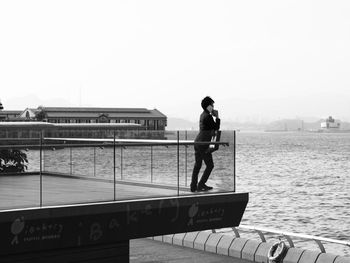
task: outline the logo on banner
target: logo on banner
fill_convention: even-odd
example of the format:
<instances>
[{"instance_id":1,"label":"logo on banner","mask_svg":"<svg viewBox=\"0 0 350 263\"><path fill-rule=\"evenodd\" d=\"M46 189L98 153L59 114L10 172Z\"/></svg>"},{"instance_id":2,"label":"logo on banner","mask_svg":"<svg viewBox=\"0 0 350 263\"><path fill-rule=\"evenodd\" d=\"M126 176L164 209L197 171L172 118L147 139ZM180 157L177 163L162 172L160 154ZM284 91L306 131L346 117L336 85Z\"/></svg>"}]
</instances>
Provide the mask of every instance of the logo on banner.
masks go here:
<instances>
[{"instance_id":1,"label":"logo on banner","mask_svg":"<svg viewBox=\"0 0 350 263\"><path fill-rule=\"evenodd\" d=\"M188 226L192 226L194 223L194 219L198 212L199 211L198 202L197 202L193 204L190 208L188 212L188 214L190 219L188 223Z\"/></svg>"},{"instance_id":2,"label":"logo on banner","mask_svg":"<svg viewBox=\"0 0 350 263\"><path fill-rule=\"evenodd\" d=\"M60 239L63 229L63 225L58 223L29 223L25 221L24 217L21 217L14 220L11 225L11 233L13 236L11 243L11 245L17 245L21 242L32 242L36 241L47 240Z\"/></svg>"},{"instance_id":3,"label":"logo on banner","mask_svg":"<svg viewBox=\"0 0 350 263\"><path fill-rule=\"evenodd\" d=\"M197 202L193 204L192 205L188 211L189 221L187 225L190 226L197 224L222 221L224 216L225 210L224 208L213 207L205 208L199 206L198 202Z\"/></svg>"},{"instance_id":4,"label":"logo on banner","mask_svg":"<svg viewBox=\"0 0 350 263\"><path fill-rule=\"evenodd\" d=\"M18 236L23 230L25 226L24 218L23 217L15 219L11 226L11 232L14 236L12 240L11 245L14 245L19 243L19 240Z\"/></svg>"}]
</instances>

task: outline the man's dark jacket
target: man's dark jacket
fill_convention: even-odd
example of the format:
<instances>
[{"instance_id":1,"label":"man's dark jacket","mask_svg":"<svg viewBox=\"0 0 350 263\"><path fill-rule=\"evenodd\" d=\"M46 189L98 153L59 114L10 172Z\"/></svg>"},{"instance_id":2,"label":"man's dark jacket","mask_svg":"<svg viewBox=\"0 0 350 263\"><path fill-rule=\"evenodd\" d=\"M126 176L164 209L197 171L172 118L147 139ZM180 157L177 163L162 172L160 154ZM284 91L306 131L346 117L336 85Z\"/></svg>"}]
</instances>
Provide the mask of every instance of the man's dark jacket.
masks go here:
<instances>
[{"instance_id":1,"label":"man's dark jacket","mask_svg":"<svg viewBox=\"0 0 350 263\"><path fill-rule=\"evenodd\" d=\"M195 139L195 142L206 142L211 141L212 136L214 135L215 131L220 129L220 119L218 118L217 117L215 122L214 119L212 115L207 111L202 111L204 112L200 115L200 119L199 126L200 130L199 133ZM205 152L209 147L209 143L205 145L196 145L194 149Z\"/></svg>"}]
</instances>

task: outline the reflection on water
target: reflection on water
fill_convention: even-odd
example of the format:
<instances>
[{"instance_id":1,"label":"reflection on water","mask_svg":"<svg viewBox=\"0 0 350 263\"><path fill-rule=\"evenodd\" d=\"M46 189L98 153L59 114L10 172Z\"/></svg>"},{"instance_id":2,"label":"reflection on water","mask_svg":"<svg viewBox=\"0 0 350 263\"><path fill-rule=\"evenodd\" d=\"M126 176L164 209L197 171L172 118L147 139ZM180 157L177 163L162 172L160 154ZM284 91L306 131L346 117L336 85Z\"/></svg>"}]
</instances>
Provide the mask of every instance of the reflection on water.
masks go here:
<instances>
[{"instance_id":1,"label":"reflection on water","mask_svg":"<svg viewBox=\"0 0 350 263\"><path fill-rule=\"evenodd\" d=\"M245 133L241 132L237 134L236 161L236 184L238 192L250 192L249 203L241 224L254 225L342 240L350 240L350 138L350 134L300 133ZM177 147L130 148L122 150L118 149L116 153L116 174L118 178L159 182L177 182ZM70 169L70 149L51 151L44 151L44 166L47 171L53 169L63 172L92 176L113 177L113 149L73 149L73 165ZM214 155L215 168L208 183L228 190L233 190L233 151L231 147L221 147ZM189 185L194 160L192 145L186 150L183 146L180 150L180 185ZM39 157L37 152L29 151L31 161ZM223 140L232 141L232 132L223 136ZM349 254L348 248L341 248L340 254ZM186 138L193 139L196 133L188 133Z\"/></svg>"}]
</instances>

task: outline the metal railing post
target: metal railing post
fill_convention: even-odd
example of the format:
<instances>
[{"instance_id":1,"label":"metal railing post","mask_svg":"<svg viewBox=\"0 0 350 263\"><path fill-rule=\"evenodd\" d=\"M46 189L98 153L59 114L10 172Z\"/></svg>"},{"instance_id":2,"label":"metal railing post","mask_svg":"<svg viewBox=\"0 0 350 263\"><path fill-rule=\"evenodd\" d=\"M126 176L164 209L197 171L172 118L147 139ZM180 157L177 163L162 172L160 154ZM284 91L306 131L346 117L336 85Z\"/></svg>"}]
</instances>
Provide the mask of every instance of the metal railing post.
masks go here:
<instances>
[{"instance_id":1,"label":"metal railing post","mask_svg":"<svg viewBox=\"0 0 350 263\"><path fill-rule=\"evenodd\" d=\"M72 177L73 169L72 164L73 166L72 161L72 148L70 145L70 174Z\"/></svg>"},{"instance_id":2,"label":"metal railing post","mask_svg":"<svg viewBox=\"0 0 350 263\"><path fill-rule=\"evenodd\" d=\"M42 161L43 157L42 159L43 145L42 146L43 142L43 130L41 130L40 135L40 207L42 207L43 203L42 199L43 195L42 176Z\"/></svg>"},{"instance_id":3,"label":"metal railing post","mask_svg":"<svg viewBox=\"0 0 350 263\"><path fill-rule=\"evenodd\" d=\"M234 192L236 192L236 130L234 130L233 133L233 162L234 168L233 166L234 171L233 169L234 181Z\"/></svg>"},{"instance_id":4,"label":"metal railing post","mask_svg":"<svg viewBox=\"0 0 350 263\"><path fill-rule=\"evenodd\" d=\"M236 227L232 227L232 229L237 239L238 237L239 239L240 235L238 229Z\"/></svg>"},{"instance_id":5,"label":"metal railing post","mask_svg":"<svg viewBox=\"0 0 350 263\"><path fill-rule=\"evenodd\" d=\"M185 185L187 188L187 145L185 145ZM185 132L185 139L187 142L187 129Z\"/></svg>"},{"instance_id":6,"label":"metal railing post","mask_svg":"<svg viewBox=\"0 0 350 263\"><path fill-rule=\"evenodd\" d=\"M325 248L320 240L314 239L314 240L317 244L319 248L322 253L326 253L326 252Z\"/></svg>"},{"instance_id":7,"label":"metal railing post","mask_svg":"<svg viewBox=\"0 0 350 263\"><path fill-rule=\"evenodd\" d=\"M179 131L177 131L177 193L179 197L180 193L180 183L179 185L180 179L179 177L180 173L179 157L179 149L180 145L179 140Z\"/></svg>"},{"instance_id":8,"label":"metal railing post","mask_svg":"<svg viewBox=\"0 0 350 263\"><path fill-rule=\"evenodd\" d=\"M93 147L94 161L94 177L96 177L96 146Z\"/></svg>"},{"instance_id":9,"label":"metal railing post","mask_svg":"<svg viewBox=\"0 0 350 263\"><path fill-rule=\"evenodd\" d=\"M150 170L151 168L151 183L153 183L153 146L151 146L151 158L150 156L151 160L151 165L150 163L151 167Z\"/></svg>"},{"instance_id":10,"label":"metal railing post","mask_svg":"<svg viewBox=\"0 0 350 263\"><path fill-rule=\"evenodd\" d=\"M293 241L291 237L287 235L283 235L286 239L288 242L290 247L294 247L294 245ZM325 251L324 252L325 254Z\"/></svg>"},{"instance_id":11,"label":"metal railing post","mask_svg":"<svg viewBox=\"0 0 350 263\"><path fill-rule=\"evenodd\" d=\"M121 149L120 158L120 164L121 176L121 180L123 180L123 146L121 146L120 149Z\"/></svg>"},{"instance_id":12,"label":"metal railing post","mask_svg":"<svg viewBox=\"0 0 350 263\"><path fill-rule=\"evenodd\" d=\"M258 230L255 230L259 236L262 242L266 242L266 239L262 231Z\"/></svg>"},{"instance_id":13,"label":"metal railing post","mask_svg":"<svg viewBox=\"0 0 350 263\"><path fill-rule=\"evenodd\" d=\"M114 129L113 139L114 137L113 144L113 175L114 181L113 179L114 185L114 192L113 197L114 195L114 202L116 199L116 143L115 145L116 135L115 131Z\"/></svg>"}]
</instances>

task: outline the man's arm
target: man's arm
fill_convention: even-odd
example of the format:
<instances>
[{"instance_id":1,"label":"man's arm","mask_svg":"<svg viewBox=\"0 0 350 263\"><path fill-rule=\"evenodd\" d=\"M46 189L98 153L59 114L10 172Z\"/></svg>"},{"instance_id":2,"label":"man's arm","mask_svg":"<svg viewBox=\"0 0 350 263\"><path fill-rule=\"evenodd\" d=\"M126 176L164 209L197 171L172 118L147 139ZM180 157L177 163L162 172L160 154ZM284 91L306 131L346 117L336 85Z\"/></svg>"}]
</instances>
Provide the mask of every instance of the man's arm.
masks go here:
<instances>
[{"instance_id":1,"label":"man's arm","mask_svg":"<svg viewBox=\"0 0 350 263\"><path fill-rule=\"evenodd\" d=\"M219 130L220 128L220 122L221 122L219 118L217 116L215 121L213 117L214 116L212 116L208 114L203 121L204 125L204 130Z\"/></svg>"},{"instance_id":2,"label":"man's arm","mask_svg":"<svg viewBox=\"0 0 350 263\"><path fill-rule=\"evenodd\" d=\"M212 114L216 119L215 123L215 127L214 130L218 130L220 129L220 125L221 121L219 117L219 114L217 110L213 110L212 113Z\"/></svg>"},{"instance_id":3,"label":"man's arm","mask_svg":"<svg viewBox=\"0 0 350 263\"><path fill-rule=\"evenodd\" d=\"M215 130L220 130L220 127L221 121L217 116L215 123L216 125Z\"/></svg>"}]
</instances>

